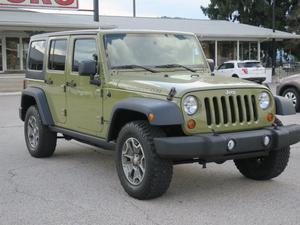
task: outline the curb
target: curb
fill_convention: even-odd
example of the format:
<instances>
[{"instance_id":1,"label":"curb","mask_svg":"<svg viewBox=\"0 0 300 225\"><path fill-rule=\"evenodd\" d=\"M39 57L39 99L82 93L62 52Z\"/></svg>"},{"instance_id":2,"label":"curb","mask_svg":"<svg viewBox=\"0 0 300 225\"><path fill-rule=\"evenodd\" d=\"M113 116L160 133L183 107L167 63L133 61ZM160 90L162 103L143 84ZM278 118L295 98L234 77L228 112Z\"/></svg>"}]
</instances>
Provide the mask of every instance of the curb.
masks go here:
<instances>
[{"instance_id":1,"label":"curb","mask_svg":"<svg viewBox=\"0 0 300 225\"><path fill-rule=\"evenodd\" d=\"M14 96L21 95L21 92L0 92L0 96Z\"/></svg>"}]
</instances>

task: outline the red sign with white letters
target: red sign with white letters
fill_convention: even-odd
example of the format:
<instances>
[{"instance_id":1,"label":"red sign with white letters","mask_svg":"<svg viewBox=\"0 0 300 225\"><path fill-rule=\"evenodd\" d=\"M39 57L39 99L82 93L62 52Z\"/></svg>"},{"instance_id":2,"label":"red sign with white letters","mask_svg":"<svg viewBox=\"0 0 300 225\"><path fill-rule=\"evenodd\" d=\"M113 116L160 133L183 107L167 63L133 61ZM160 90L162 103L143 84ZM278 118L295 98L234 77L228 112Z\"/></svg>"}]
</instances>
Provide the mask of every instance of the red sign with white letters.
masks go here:
<instances>
[{"instance_id":1,"label":"red sign with white letters","mask_svg":"<svg viewBox=\"0 0 300 225\"><path fill-rule=\"evenodd\" d=\"M25 7L36 8L55 8L74 9L79 9L78 0L0 0L0 8L8 7L27 8Z\"/></svg>"}]
</instances>

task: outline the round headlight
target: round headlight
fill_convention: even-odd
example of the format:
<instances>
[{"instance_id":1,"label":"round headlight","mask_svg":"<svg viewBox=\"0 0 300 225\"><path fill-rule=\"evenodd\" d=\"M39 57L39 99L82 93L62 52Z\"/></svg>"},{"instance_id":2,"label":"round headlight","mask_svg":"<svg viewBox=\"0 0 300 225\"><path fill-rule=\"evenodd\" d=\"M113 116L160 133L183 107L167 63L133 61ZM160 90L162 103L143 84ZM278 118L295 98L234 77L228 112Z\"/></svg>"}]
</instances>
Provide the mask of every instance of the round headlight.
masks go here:
<instances>
[{"instance_id":1,"label":"round headlight","mask_svg":"<svg viewBox=\"0 0 300 225\"><path fill-rule=\"evenodd\" d=\"M262 92L259 96L259 104L260 108L264 110L268 108L270 105L270 95L266 92Z\"/></svg>"},{"instance_id":2,"label":"round headlight","mask_svg":"<svg viewBox=\"0 0 300 225\"><path fill-rule=\"evenodd\" d=\"M192 115L196 113L198 109L198 103L196 97L192 96L187 96L184 100L183 104L184 106L184 110L188 115Z\"/></svg>"}]
</instances>

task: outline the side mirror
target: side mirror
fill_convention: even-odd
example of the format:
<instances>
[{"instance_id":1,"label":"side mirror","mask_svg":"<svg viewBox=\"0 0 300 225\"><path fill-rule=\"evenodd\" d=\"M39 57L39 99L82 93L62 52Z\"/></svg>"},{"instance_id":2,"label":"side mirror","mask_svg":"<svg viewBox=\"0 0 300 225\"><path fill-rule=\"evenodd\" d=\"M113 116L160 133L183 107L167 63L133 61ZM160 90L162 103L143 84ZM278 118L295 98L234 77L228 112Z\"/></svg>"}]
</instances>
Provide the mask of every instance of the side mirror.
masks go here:
<instances>
[{"instance_id":1,"label":"side mirror","mask_svg":"<svg viewBox=\"0 0 300 225\"><path fill-rule=\"evenodd\" d=\"M215 68L215 63L213 59L207 59L207 61L209 65L211 72L213 72Z\"/></svg>"},{"instance_id":2,"label":"side mirror","mask_svg":"<svg viewBox=\"0 0 300 225\"><path fill-rule=\"evenodd\" d=\"M80 76L94 76L97 72L97 66L96 61L92 60L86 60L84 61L83 61L79 63L79 67L78 71Z\"/></svg>"}]
</instances>

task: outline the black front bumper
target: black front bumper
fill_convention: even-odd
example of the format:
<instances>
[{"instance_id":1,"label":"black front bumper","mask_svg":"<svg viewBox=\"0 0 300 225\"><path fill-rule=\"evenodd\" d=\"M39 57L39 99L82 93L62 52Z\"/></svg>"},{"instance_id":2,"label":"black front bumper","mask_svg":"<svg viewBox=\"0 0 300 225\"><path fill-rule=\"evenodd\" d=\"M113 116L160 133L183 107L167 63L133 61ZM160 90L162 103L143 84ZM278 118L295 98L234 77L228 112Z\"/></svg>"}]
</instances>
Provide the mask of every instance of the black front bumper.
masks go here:
<instances>
[{"instance_id":1,"label":"black front bumper","mask_svg":"<svg viewBox=\"0 0 300 225\"><path fill-rule=\"evenodd\" d=\"M274 128L275 127L257 130L219 134L207 134L192 136L173 137L159 138L155 138L154 141L157 153L162 158L182 160L187 159L199 159L209 161L238 158L244 155L260 156L265 154L272 150L277 150L294 144L300 141L300 125L291 125L287 126ZM232 150L228 151L228 143L231 139L235 142L235 146ZM264 146L264 139L267 135L271 140L268 146Z\"/></svg>"}]
</instances>

